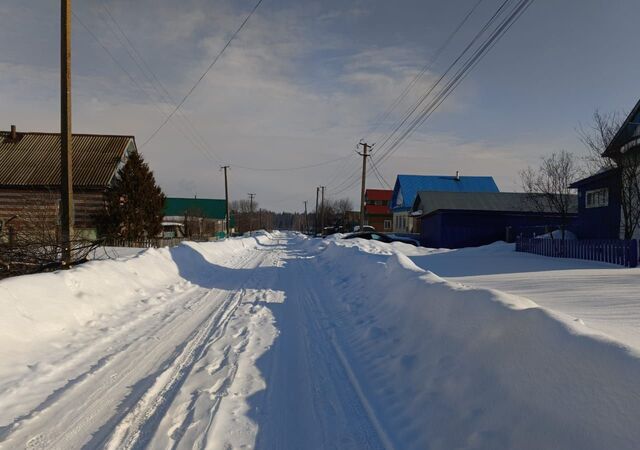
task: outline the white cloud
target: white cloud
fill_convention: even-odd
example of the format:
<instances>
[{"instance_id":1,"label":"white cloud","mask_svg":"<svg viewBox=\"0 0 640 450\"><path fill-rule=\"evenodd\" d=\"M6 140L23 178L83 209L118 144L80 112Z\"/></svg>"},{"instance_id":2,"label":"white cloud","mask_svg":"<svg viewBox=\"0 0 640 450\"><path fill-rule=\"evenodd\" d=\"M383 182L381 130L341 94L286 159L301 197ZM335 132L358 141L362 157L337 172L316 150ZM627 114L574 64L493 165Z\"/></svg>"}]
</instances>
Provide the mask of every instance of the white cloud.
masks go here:
<instances>
[{"instance_id":1,"label":"white cloud","mask_svg":"<svg viewBox=\"0 0 640 450\"><path fill-rule=\"evenodd\" d=\"M330 21L330 13L309 27L308 12L298 5L283 11L259 10L182 109L206 141L206 149L194 147L172 122L146 147L142 149L168 195L223 196L223 187L215 154L224 162L253 167L294 167L350 155L353 160L294 172L254 172L236 168L230 174L232 197L243 197L246 192L256 192L263 207L301 209L303 200L313 200L316 187L359 164L354 149L356 142L417 73L425 58L414 48L358 46L343 36L325 33L320 23ZM249 6L238 9L233 1L215 1L215 8L203 0L176 2L147 0L133 4L119 0L110 3L110 7L176 100L180 98L202 73L247 12ZM76 27L77 36L85 40L78 46L76 59L83 66L74 74L74 131L135 134L139 146L165 117L156 109L170 110L170 105L150 103L81 28ZM415 135L381 170L391 184L396 173L451 173L457 169L469 174L495 174L504 186L515 185L511 178L523 164L520 155L537 151L528 144L494 146L488 143L461 141L451 135ZM6 100L0 112L0 123L17 123L20 128L54 130L58 129L57 67L39 67L36 60L31 65L0 63L0 90ZM105 42L142 85L147 84L102 21L98 20L95 31ZM402 112L438 75L428 71L397 111ZM456 111L469 93L450 99L443 112ZM82 11L88 22L101 13L95 2ZM356 19L367 11L355 8L342 14ZM323 52L329 55L323 68L316 55ZM357 186L344 194L357 197ZM131 7L130 16L121 13Z\"/></svg>"}]
</instances>

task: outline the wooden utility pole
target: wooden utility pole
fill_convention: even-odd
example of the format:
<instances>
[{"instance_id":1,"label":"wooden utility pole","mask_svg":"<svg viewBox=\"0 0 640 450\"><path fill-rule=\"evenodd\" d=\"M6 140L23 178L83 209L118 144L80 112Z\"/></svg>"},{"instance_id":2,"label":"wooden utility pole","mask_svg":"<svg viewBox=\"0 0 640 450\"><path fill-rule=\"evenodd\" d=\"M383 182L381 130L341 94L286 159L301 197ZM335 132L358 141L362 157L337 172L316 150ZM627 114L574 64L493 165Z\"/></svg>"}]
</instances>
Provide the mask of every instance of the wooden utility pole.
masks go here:
<instances>
[{"instance_id":1,"label":"wooden utility pole","mask_svg":"<svg viewBox=\"0 0 640 450\"><path fill-rule=\"evenodd\" d=\"M367 151L373 147L373 145L369 145L366 143L361 142L357 145L363 147L363 153L357 152L363 157L362 172L361 189L360 212L360 231L362 231L365 223L365 197L366 175L366 158L371 155Z\"/></svg>"},{"instance_id":2,"label":"wooden utility pole","mask_svg":"<svg viewBox=\"0 0 640 450\"><path fill-rule=\"evenodd\" d=\"M304 214L305 220L305 234L308 234L309 230L308 223L307 206L307 202L305 199L304 204L305 210Z\"/></svg>"},{"instance_id":3,"label":"wooden utility pole","mask_svg":"<svg viewBox=\"0 0 640 450\"><path fill-rule=\"evenodd\" d=\"M249 225L249 229L250 235L252 235L253 227L253 198L254 198L256 194L254 193L249 193L248 195L250 198L250 208Z\"/></svg>"},{"instance_id":4,"label":"wooden utility pole","mask_svg":"<svg viewBox=\"0 0 640 450\"><path fill-rule=\"evenodd\" d=\"M61 0L61 162L60 169L61 197L60 220L61 230L62 264L64 268L69 268L71 261L72 232L74 223L73 198L72 155L72 125L71 102L71 0Z\"/></svg>"},{"instance_id":5,"label":"wooden utility pole","mask_svg":"<svg viewBox=\"0 0 640 450\"><path fill-rule=\"evenodd\" d=\"M229 238L230 236L230 221L229 200L228 191L227 170L231 167L227 165L220 168L224 170L225 192L226 217L225 219L226 231L226 237Z\"/></svg>"},{"instance_id":6,"label":"wooden utility pole","mask_svg":"<svg viewBox=\"0 0 640 450\"><path fill-rule=\"evenodd\" d=\"M325 231L324 230L325 224L325 207L324 198L325 186L321 186L321 232Z\"/></svg>"},{"instance_id":7,"label":"wooden utility pole","mask_svg":"<svg viewBox=\"0 0 640 450\"><path fill-rule=\"evenodd\" d=\"M314 213L314 235L318 233L319 217L318 205L319 197L319 193L320 187L317 187L316 190L315 215Z\"/></svg>"}]
</instances>

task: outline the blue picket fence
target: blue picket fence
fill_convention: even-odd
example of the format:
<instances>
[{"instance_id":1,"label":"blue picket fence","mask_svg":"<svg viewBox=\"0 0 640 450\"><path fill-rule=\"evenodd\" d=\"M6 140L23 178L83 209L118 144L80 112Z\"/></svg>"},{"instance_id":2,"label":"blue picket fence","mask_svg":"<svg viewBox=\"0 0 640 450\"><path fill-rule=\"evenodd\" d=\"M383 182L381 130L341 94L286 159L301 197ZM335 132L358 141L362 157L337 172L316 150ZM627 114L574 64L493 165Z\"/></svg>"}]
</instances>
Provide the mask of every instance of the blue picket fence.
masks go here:
<instances>
[{"instance_id":1,"label":"blue picket fence","mask_svg":"<svg viewBox=\"0 0 640 450\"><path fill-rule=\"evenodd\" d=\"M520 239L516 240L516 251L536 254L544 256L570 258L589 260L609 263L631 267L637 267L638 263L638 245L637 240L571 240L549 239L533 239Z\"/></svg>"}]
</instances>

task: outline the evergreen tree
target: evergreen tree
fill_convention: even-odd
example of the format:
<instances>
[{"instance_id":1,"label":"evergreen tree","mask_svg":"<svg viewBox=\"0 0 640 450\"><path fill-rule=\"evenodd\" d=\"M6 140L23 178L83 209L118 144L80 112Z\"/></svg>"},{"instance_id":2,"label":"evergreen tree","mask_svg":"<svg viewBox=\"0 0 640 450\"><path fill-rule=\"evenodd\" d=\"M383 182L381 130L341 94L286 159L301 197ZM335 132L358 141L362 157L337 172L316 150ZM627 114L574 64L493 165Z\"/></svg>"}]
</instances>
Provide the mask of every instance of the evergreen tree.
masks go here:
<instances>
[{"instance_id":1,"label":"evergreen tree","mask_svg":"<svg viewBox=\"0 0 640 450\"><path fill-rule=\"evenodd\" d=\"M157 236L162 230L162 223L164 204L166 198L159 186L157 186L153 173L138 152L134 152L129 155L127 163L120 169L116 178L106 194L106 209L104 219L100 221L102 226L102 233L109 237L114 237L133 240Z\"/></svg>"}]
</instances>

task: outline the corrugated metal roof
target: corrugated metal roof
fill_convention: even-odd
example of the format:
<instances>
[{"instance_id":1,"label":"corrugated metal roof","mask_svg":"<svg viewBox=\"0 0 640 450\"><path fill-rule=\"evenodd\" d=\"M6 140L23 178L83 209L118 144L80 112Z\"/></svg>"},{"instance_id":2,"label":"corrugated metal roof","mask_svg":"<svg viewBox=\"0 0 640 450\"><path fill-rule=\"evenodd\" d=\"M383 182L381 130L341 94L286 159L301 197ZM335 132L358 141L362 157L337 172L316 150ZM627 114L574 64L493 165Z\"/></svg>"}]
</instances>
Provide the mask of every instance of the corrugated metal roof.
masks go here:
<instances>
[{"instance_id":1,"label":"corrugated metal roof","mask_svg":"<svg viewBox=\"0 0 640 450\"><path fill-rule=\"evenodd\" d=\"M365 198L369 200L391 200L393 192L392 190L372 189L367 189L365 192Z\"/></svg>"},{"instance_id":2,"label":"corrugated metal roof","mask_svg":"<svg viewBox=\"0 0 640 450\"><path fill-rule=\"evenodd\" d=\"M423 216L439 210L495 211L506 212L541 212L536 207L529 194L524 193L484 192L444 192L420 191L417 196L413 206L414 211L422 211ZM569 211L573 213L577 212L577 196L573 195L569 197L572 205ZM556 212L545 207L543 212L550 213Z\"/></svg>"},{"instance_id":3,"label":"corrugated metal roof","mask_svg":"<svg viewBox=\"0 0 640 450\"><path fill-rule=\"evenodd\" d=\"M412 175L398 175L395 184L391 205L393 210L410 209L419 191L463 192L499 192L497 185L491 176L434 176Z\"/></svg>"},{"instance_id":4,"label":"corrugated metal roof","mask_svg":"<svg viewBox=\"0 0 640 450\"><path fill-rule=\"evenodd\" d=\"M18 132L16 141L12 140L10 132L0 131L0 186L60 186L60 134L48 133ZM107 187L119 166L126 156L125 153L129 144L133 143L135 150L135 139L131 136L74 134L72 140L73 162L73 186L90 187Z\"/></svg>"},{"instance_id":5,"label":"corrugated metal roof","mask_svg":"<svg viewBox=\"0 0 640 450\"><path fill-rule=\"evenodd\" d=\"M165 217L171 217L184 216L186 211L193 215L201 215L204 217L214 219L225 219L226 215L226 203L224 199L185 198L166 198L164 212Z\"/></svg>"}]
</instances>

